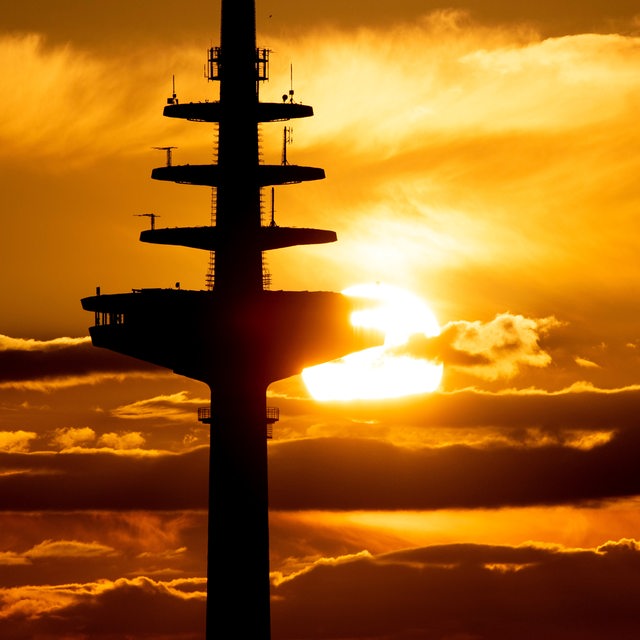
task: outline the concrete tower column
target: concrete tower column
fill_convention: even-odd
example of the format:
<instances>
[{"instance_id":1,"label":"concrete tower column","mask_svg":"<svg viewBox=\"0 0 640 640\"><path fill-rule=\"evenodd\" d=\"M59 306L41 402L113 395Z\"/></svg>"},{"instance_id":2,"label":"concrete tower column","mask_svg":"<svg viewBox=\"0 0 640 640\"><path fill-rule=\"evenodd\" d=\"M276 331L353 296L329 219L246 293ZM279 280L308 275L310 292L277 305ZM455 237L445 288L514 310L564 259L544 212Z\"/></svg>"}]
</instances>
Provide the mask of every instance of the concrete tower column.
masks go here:
<instances>
[{"instance_id":1,"label":"concrete tower column","mask_svg":"<svg viewBox=\"0 0 640 640\"><path fill-rule=\"evenodd\" d=\"M265 386L238 370L230 375L227 380L212 387L210 458L207 626L207 640L242 638L254 640L270 640L270 599L267 452Z\"/></svg>"}]
</instances>

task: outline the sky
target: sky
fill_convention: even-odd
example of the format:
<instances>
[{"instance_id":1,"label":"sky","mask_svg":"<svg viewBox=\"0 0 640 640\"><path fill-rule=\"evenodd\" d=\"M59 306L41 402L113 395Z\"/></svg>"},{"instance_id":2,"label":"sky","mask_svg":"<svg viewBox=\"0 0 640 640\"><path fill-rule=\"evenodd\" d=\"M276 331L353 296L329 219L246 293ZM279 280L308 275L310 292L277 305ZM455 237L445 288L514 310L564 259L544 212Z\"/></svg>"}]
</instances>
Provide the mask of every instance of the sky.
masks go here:
<instances>
[{"instance_id":1,"label":"sky","mask_svg":"<svg viewBox=\"0 0 640 640\"><path fill-rule=\"evenodd\" d=\"M402 353L444 364L439 390L396 399L320 402L310 396L299 376L271 384L268 402L281 410L269 448L273 639L278 640L567 640L636 639L640 632L640 475L640 334L639 187L640 10L627 0L520 3L492 0L303 3L257 0L258 44L271 49L271 80L260 88L262 99L276 101L293 85L296 100L313 105L316 117L294 122L288 161L325 168L327 180L276 189L277 223L334 229L337 244L272 251L268 259L274 289L339 291L357 283L382 282L407 289L426 301L441 325L439 337L412 339ZM180 101L215 99L215 88L201 77L208 47L219 43L219 2L27 0L3 8L0 55L4 94L0 103L1 247L0 300L0 638L189 640L204 637L208 430L197 421L197 408L210 403L207 387L153 366L92 347L87 332L94 319L79 306L84 296L150 287L204 288L208 255L193 250L141 244L136 239L154 211L159 227L209 224L210 190L151 181L150 171L165 162L158 146L176 145L175 163L210 162L215 135L210 125L164 120L161 113L174 81ZM264 161L280 162L281 124L262 125Z\"/></svg>"}]
</instances>

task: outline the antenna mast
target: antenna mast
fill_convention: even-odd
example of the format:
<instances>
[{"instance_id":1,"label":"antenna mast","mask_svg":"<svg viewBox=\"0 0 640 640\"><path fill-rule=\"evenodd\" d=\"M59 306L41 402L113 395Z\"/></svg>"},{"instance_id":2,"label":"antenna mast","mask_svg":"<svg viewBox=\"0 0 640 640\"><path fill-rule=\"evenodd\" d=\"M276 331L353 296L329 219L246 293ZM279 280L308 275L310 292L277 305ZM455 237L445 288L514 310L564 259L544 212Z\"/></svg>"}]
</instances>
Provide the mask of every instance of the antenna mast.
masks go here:
<instances>
[{"instance_id":1,"label":"antenna mast","mask_svg":"<svg viewBox=\"0 0 640 640\"><path fill-rule=\"evenodd\" d=\"M277 226L275 220L275 198L274 187L272 187L271 190L271 214L270 227L275 227Z\"/></svg>"},{"instance_id":2,"label":"antenna mast","mask_svg":"<svg viewBox=\"0 0 640 640\"><path fill-rule=\"evenodd\" d=\"M283 132L283 141L282 162L281 160L282 165L288 165L287 154L287 145L291 144L293 140L292 139L292 135L293 131L292 127L285 126Z\"/></svg>"},{"instance_id":3,"label":"antenna mast","mask_svg":"<svg viewBox=\"0 0 640 640\"><path fill-rule=\"evenodd\" d=\"M178 104L178 100L177 98L175 80L175 75L172 75L172 96L166 100L168 105Z\"/></svg>"}]
</instances>

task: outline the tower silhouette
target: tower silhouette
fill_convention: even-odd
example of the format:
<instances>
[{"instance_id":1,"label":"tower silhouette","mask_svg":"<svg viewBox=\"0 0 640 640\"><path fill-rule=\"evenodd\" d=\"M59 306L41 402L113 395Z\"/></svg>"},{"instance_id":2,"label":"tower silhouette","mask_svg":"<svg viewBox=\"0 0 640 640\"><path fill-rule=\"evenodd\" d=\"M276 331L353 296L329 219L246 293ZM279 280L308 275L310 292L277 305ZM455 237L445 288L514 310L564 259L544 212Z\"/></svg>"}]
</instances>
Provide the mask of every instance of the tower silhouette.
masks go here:
<instances>
[{"instance_id":1,"label":"tower silhouette","mask_svg":"<svg viewBox=\"0 0 640 640\"><path fill-rule=\"evenodd\" d=\"M221 0L221 46L209 49L208 78L220 82L219 101L180 103L173 94L164 110L164 116L218 124L218 163L207 165L177 165L170 162L152 171L152 179L216 188L215 224L200 227L152 228L140 233L142 242L189 247L209 251L216 259L212 286L200 291L180 289L139 289L130 293L88 296L81 301L84 309L95 313L95 324L89 329L93 344L168 368L179 374L206 383L211 389L211 406L199 414L202 421L210 424L210 445L207 638L270 639L267 449L267 423L274 421L266 406L266 389L271 382L299 373L304 367L330 360L379 342L379 337L353 329L348 319L357 303L336 292L272 291L264 287L263 252L298 245L332 242L337 239L333 231L279 226L263 222L261 192L265 187L325 178L323 169L284 163L278 165L260 164L258 124L312 116L312 107L293 102L293 92L277 103L259 101L259 83L267 78L269 50L256 48L255 0Z\"/></svg>"}]
</instances>

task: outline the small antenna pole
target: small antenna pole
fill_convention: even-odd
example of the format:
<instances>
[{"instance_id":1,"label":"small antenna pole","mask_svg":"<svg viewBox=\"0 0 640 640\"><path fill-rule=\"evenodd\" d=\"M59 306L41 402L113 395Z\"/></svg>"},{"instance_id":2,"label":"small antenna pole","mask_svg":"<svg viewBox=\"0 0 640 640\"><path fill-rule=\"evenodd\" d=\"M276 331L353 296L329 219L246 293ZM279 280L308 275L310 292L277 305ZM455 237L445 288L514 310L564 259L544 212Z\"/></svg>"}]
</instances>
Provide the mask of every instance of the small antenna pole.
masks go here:
<instances>
[{"instance_id":1,"label":"small antenna pole","mask_svg":"<svg viewBox=\"0 0 640 640\"><path fill-rule=\"evenodd\" d=\"M167 99L167 104L170 105L178 104L178 102L175 85L175 75L172 75L172 96L168 98Z\"/></svg>"},{"instance_id":2,"label":"small antenna pole","mask_svg":"<svg viewBox=\"0 0 640 640\"><path fill-rule=\"evenodd\" d=\"M282 161L282 165L288 165L287 152L287 145L292 143L292 127L285 126L283 130L283 142Z\"/></svg>"},{"instance_id":3,"label":"small antenna pole","mask_svg":"<svg viewBox=\"0 0 640 640\"><path fill-rule=\"evenodd\" d=\"M275 222L275 192L274 187L271 187L271 217L270 226L273 227L277 226Z\"/></svg>"},{"instance_id":4,"label":"small antenna pole","mask_svg":"<svg viewBox=\"0 0 640 640\"><path fill-rule=\"evenodd\" d=\"M283 129L283 141L282 162L281 160L282 165L286 165L288 164L287 159L287 129L286 125Z\"/></svg>"},{"instance_id":5,"label":"small antenna pole","mask_svg":"<svg viewBox=\"0 0 640 640\"><path fill-rule=\"evenodd\" d=\"M294 91L293 86L293 65L291 62L290 67L290 81L289 100L292 104L293 102Z\"/></svg>"}]
</instances>

